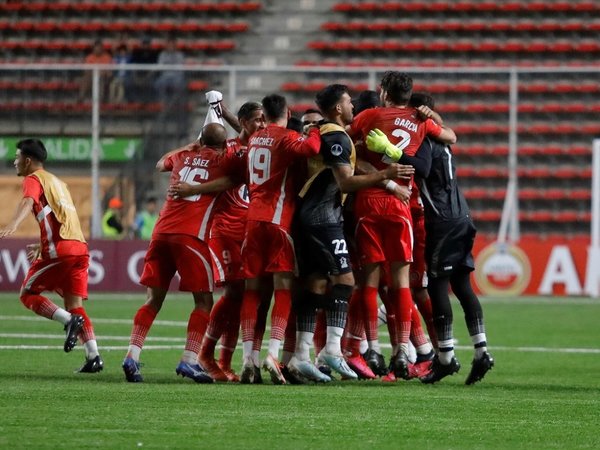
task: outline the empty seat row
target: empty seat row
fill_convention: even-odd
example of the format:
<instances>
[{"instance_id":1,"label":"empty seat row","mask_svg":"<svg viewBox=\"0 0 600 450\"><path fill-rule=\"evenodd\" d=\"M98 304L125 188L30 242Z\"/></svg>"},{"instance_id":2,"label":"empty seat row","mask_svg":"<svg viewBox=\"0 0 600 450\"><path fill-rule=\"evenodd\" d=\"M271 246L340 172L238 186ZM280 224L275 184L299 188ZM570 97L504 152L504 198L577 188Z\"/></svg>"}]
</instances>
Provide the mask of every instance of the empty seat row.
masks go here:
<instances>
[{"instance_id":1,"label":"empty seat row","mask_svg":"<svg viewBox=\"0 0 600 450\"><path fill-rule=\"evenodd\" d=\"M77 81L53 80L24 80L20 81L10 80L4 80L0 79L0 90L7 91L30 91L34 90L45 91L73 91L79 89L80 85ZM193 80L188 82L188 90L193 91L201 91L206 89L209 85L206 81L200 80Z\"/></svg>"},{"instance_id":2,"label":"empty seat row","mask_svg":"<svg viewBox=\"0 0 600 450\"><path fill-rule=\"evenodd\" d=\"M58 1L29 1L4 2L0 4L0 11L11 12L27 12L32 13L69 11L74 12L95 12L102 13L120 11L129 13L134 12L200 12L221 14L222 13L244 13L261 10L262 6L260 1L244 1L238 2L224 1L200 2L190 0L186 1L178 0L173 2L167 1L132 1L128 2L111 0L107 1Z\"/></svg>"},{"instance_id":3,"label":"empty seat row","mask_svg":"<svg viewBox=\"0 0 600 450\"><path fill-rule=\"evenodd\" d=\"M61 115L62 114L72 114L77 115L89 113L92 109L92 104L88 101L81 102L71 101L18 101L13 100L4 102L0 101L0 112L8 112L14 115L15 111L21 111L31 113L40 113ZM132 102L124 102L122 103L102 103L100 109L102 113L118 112L129 113L140 113L153 114L162 111L165 106L159 102L144 103ZM188 105L187 109L191 111L193 106Z\"/></svg>"},{"instance_id":4,"label":"empty seat row","mask_svg":"<svg viewBox=\"0 0 600 450\"><path fill-rule=\"evenodd\" d=\"M553 167L545 166L539 166L535 167L520 167L517 172L519 177L538 178L556 178L565 179L574 178L589 179L592 175L592 171L590 167L585 168L570 166ZM457 168L457 175L461 177L480 178L506 178L508 175L508 170L506 166L477 166L463 165Z\"/></svg>"},{"instance_id":5,"label":"empty seat row","mask_svg":"<svg viewBox=\"0 0 600 450\"><path fill-rule=\"evenodd\" d=\"M75 40L61 39L45 39L33 38L35 39L9 40L4 40L0 41L0 50L21 51L65 52L87 52L91 51L94 41L91 39L79 39ZM206 40L190 39L188 40L180 40L176 43L179 50L192 52L197 51L210 51L219 52L232 50L236 48L236 43L232 40L225 39L219 40ZM166 44L164 41L160 42L154 41L151 46L155 50L160 50L164 48ZM118 42L105 41L104 46L108 49L114 49Z\"/></svg>"},{"instance_id":6,"label":"empty seat row","mask_svg":"<svg viewBox=\"0 0 600 450\"><path fill-rule=\"evenodd\" d=\"M532 123L523 123L518 125L518 132L523 134L538 135L542 134L547 135L587 135L594 136L600 134L600 123L596 122L580 122L576 123L566 122L536 122ZM462 122L452 127L459 134L508 134L509 128L506 123L490 122L473 123L469 122Z\"/></svg>"},{"instance_id":7,"label":"empty seat row","mask_svg":"<svg viewBox=\"0 0 600 450\"><path fill-rule=\"evenodd\" d=\"M440 38L431 40L421 39L402 40L398 39L361 39L351 40L347 39L331 41L317 40L311 41L306 45L313 50L323 52L374 52L378 51L387 52L445 52L468 53L528 53L536 53L569 54L573 52L585 54L600 52L600 41L589 39L579 41L562 39L556 40L485 39L479 41L467 39L452 40Z\"/></svg>"},{"instance_id":8,"label":"empty seat row","mask_svg":"<svg viewBox=\"0 0 600 450\"><path fill-rule=\"evenodd\" d=\"M536 210L534 211L520 211L519 216L519 220L523 222L558 222L562 223L579 222L591 222L591 213L571 210L563 210L559 211L553 210ZM493 210L471 210L472 217L477 221L485 221L498 222L501 218L501 211L495 209Z\"/></svg>"},{"instance_id":9,"label":"empty seat row","mask_svg":"<svg viewBox=\"0 0 600 450\"><path fill-rule=\"evenodd\" d=\"M591 189L525 189L521 188L518 192L518 198L521 200L547 200L551 201L564 200L582 200L586 201L591 199ZM472 200L503 200L506 195L506 189L488 189L475 187L461 190L466 198Z\"/></svg>"},{"instance_id":10,"label":"empty seat row","mask_svg":"<svg viewBox=\"0 0 600 450\"><path fill-rule=\"evenodd\" d=\"M500 2L484 0L480 1L473 0L445 1L401 1L376 2L368 1L354 2L338 2L333 7L333 11L348 13L363 13L367 12L388 14L392 12L510 12L577 12L586 13L600 10L600 4L592 0L556 1L544 1L540 0L524 1L506 1Z\"/></svg>"},{"instance_id":11,"label":"empty seat row","mask_svg":"<svg viewBox=\"0 0 600 450\"><path fill-rule=\"evenodd\" d=\"M579 20L573 21L562 21L550 19L540 20L523 19L510 21L502 19L498 20L486 20L476 19L463 21L457 20L429 20L425 19L418 21L414 20L408 21L370 21L366 20L334 21L325 22L321 26L322 30L335 33L374 33L437 32L546 32L554 33L563 32L600 32L600 20L588 21Z\"/></svg>"},{"instance_id":12,"label":"empty seat row","mask_svg":"<svg viewBox=\"0 0 600 450\"><path fill-rule=\"evenodd\" d=\"M182 33L231 33L246 32L250 25L246 22L225 22L221 21L203 22L193 21L179 22L167 20L155 21L133 19L128 21L123 20L111 21L94 20L90 21L74 20L64 21L60 20L44 19L44 21L24 20L14 21L0 20L0 31L6 30L11 31L23 31L39 33L49 33L56 32L73 33L124 32L171 32L176 31Z\"/></svg>"},{"instance_id":13,"label":"empty seat row","mask_svg":"<svg viewBox=\"0 0 600 450\"><path fill-rule=\"evenodd\" d=\"M580 145L576 144L566 145L561 145L550 143L537 145L523 144L518 145L518 156L543 156L541 155L556 156L566 155L575 156L586 156L591 155L591 145ZM454 153L458 155L481 156L493 155L500 156L505 156L509 154L509 149L508 145L465 144L459 142L453 149Z\"/></svg>"}]
</instances>

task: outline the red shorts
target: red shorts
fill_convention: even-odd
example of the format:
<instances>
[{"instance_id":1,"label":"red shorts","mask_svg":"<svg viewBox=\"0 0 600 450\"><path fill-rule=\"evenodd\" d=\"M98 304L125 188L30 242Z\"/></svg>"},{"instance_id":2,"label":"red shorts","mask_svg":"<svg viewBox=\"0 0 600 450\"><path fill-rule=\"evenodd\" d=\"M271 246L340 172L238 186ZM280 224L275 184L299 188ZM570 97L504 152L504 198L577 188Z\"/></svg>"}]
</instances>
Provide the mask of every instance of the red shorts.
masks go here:
<instances>
[{"instance_id":1,"label":"red shorts","mask_svg":"<svg viewBox=\"0 0 600 450\"><path fill-rule=\"evenodd\" d=\"M357 216L356 239L360 263L362 265L386 262L412 262L412 249L413 241L412 224L409 207L393 197L373 197L359 196L360 200L355 203L355 212Z\"/></svg>"},{"instance_id":2,"label":"red shorts","mask_svg":"<svg viewBox=\"0 0 600 450\"><path fill-rule=\"evenodd\" d=\"M213 259L213 267L215 276L215 280L218 286L226 282L244 279L243 273L241 269L242 264L241 251L242 241L226 236L219 236L210 238L209 245Z\"/></svg>"},{"instance_id":3,"label":"red shorts","mask_svg":"<svg viewBox=\"0 0 600 450\"><path fill-rule=\"evenodd\" d=\"M249 220L247 223L245 239L241 250L243 271L245 278L257 278L267 273L296 272L296 264L293 240L287 231L280 226L272 223Z\"/></svg>"},{"instance_id":4,"label":"red shorts","mask_svg":"<svg viewBox=\"0 0 600 450\"><path fill-rule=\"evenodd\" d=\"M157 234L151 241L145 257L143 272L139 283L148 287L161 288L167 290L176 272L180 275L179 291L191 292L212 292L214 288L214 283L212 271L212 259L210 250L207 243L192 236L177 234Z\"/></svg>"},{"instance_id":5,"label":"red shorts","mask_svg":"<svg viewBox=\"0 0 600 450\"><path fill-rule=\"evenodd\" d=\"M413 236L414 240L413 245L413 261L410 267L410 288L420 288L427 287L425 255L425 220L423 214L419 215L413 216Z\"/></svg>"},{"instance_id":6,"label":"red shorts","mask_svg":"<svg viewBox=\"0 0 600 450\"><path fill-rule=\"evenodd\" d=\"M21 288L33 293L39 294L44 291L55 291L60 295L71 294L86 299L88 295L88 279L89 255L80 255L76 256L64 256L54 259L36 260L30 268Z\"/></svg>"}]
</instances>

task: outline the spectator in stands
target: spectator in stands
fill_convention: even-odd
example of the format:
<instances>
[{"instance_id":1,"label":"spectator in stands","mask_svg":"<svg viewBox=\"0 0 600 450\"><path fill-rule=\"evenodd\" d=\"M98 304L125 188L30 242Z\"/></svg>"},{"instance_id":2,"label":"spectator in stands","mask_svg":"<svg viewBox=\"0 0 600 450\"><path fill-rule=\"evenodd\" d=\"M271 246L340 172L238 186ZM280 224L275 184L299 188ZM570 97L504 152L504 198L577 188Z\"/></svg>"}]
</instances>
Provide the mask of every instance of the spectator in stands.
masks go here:
<instances>
[{"instance_id":1,"label":"spectator in stands","mask_svg":"<svg viewBox=\"0 0 600 450\"><path fill-rule=\"evenodd\" d=\"M165 70L159 75L154 84L154 86L162 103L166 103L171 96L175 99L179 99L185 90L185 79L184 72L177 70ZM177 50L177 45L175 37L171 36L167 40L165 49L160 52L158 59L158 64L173 65L183 65L185 61L184 55L181 51Z\"/></svg>"},{"instance_id":2,"label":"spectator in stands","mask_svg":"<svg viewBox=\"0 0 600 450\"><path fill-rule=\"evenodd\" d=\"M131 74L126 70L125 65L129 63L131 59L131 56L125 43L121 43L117 48L112 63L120 65L119 69L114 72L109 88L109 101L113 103L122 103L125 97L125 86L127 83L127 79Z\"/></svg>"},{"instance_id":3,"label":"spectator in stands","mask_svg":"<svg viewBox=\"0 0 600 450\"><path fill-rule=\"evenodd\" d=\"M157 207L157 199L154 197L149 197L146 201L144 210L137 214L134 223L134 233L137 238L145 240L150 240L152 235L153 230L158 218Z\"/></svg>"},{"instance_id":4,"label":"spectator in stands","mask_svg":"<svg viewBox=\"0 0 600 450\"><path fill-rule=\"evenodd\" d=\"M126 98L130 101L150 101L153 99L152 90L152 86L155 76L155 72L142 70L137 70L132 72L131 76L126 79L125 88L125 92ZM133 49L130 60L130 64L156 64L158 56L156 51L151 47L151 39L146 36L141 40L141 45Z\"/></svg>"},{"instance_id":5,"label":"spectator in stands","mask_svg":"<svg viewBox=\"0 0 600 450\"><path fill-rule=\"evenodd\" d=\"M307 134L311 126L316 125L323 120L322 113L318 109L310 108L304 112L301 118L302 123L303 127L303 134Z\"/></svg>"},{"instance_id":6,"label":"spectator in stands","mask_svg":"<svg viewBox=\"0 0 600 450\"><path fill-rule=\"evenodd\" d=\"M124 236L124 226L122 222L122 213L123 203L119 197L114 197L109 200L108 207L102 218L102 227L103 237L109 239L122 239Z\"/></svg>"},{"instance_id":7,"label":"spectator in stands","mask_svg":"<svg viewBox=\"0 0 600 450\"><path fill-rule=\"evenodd\" d=\"M101 40L95 40L91 53L87 55L84 62L87 64L112 64L112 55L104 49ZM80 101L84 100L91 92L93 74L91 70L86 70L83 75L80 87L79 96ZM100 71L100 100L103 101L106 96L106 92L111 73L107 71Z\"/></svg>"}]
</instances>

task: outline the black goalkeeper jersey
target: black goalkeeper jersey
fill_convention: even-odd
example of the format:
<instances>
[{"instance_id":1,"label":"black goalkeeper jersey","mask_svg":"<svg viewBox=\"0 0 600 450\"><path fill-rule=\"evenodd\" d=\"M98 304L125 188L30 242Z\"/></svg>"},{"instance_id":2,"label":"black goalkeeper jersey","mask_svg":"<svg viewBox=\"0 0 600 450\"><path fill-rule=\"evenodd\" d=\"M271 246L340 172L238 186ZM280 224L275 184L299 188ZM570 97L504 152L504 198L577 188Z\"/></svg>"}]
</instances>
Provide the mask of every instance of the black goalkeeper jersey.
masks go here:
<instances>
[{"instance_id":1,"label":"black goalkeeper jersey","mask_svg":"<svg viewBox=\"0 0 600 450\"><path fill-rule=\"evenodd\" d=\"M424 207L426 223L454 220L466 217L470 214L468 205L458 186L456 176L456 167L451 148L447 145L427 137L413 157L403 155L399 163L414 165L417 181Z\"/></svg>"},{"instance_id":2,"label":"black goalkeeper jersey","mask_svg":"<svg viewBox=\"0 0 600 450\"><path fill-rule=\"evenodd\" d=\"M338 224L343 222L343 205L344 197L330 167L342 165L350 165L354 168L355 160L355 152L353 144L350 138L341 126L327 122L320 126L321 138L321 146L319 155L308 160L309 179L305 184L299 195L301 199L298 210L299 219L306 225Z\"/></svg>"}]
</instances>

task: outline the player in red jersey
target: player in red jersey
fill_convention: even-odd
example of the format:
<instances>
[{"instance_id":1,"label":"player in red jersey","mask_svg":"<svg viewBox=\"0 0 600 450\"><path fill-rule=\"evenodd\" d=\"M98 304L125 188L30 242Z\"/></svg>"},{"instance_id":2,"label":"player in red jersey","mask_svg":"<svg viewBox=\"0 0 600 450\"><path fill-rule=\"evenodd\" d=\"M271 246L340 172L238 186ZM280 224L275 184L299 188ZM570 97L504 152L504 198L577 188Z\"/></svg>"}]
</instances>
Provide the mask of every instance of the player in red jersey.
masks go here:
<instances>
[{"instance_id":1,"label":"player in red jersey","mask_svg":"<svg viewBox=\"0 0 600 450\"><path fill-rule=\"evenodd\" d=\"M254 134L249 140L248 166L250 202L242 258L244 272L247 279L241 314L241 322L243 345L243 363L241 381L252 382L254 375L254 364L252 360L252 344L260 296L261 277L273 274L275 301L271 316L271 330L268 354L262 367L269 372L274 383L286 384L278 363L279 347L284 336L291 305L290 291L295 269L293 242L289 233L295 206L298 182L296 178L298 173L294 166L297 161L318 154L320 146L320 136L317 128L310 130L306 138L294 131L285 128L290 114L285 98L274 93L261 100L268 127Z\"/></svg>"},{"instance_id":2,"label":"player in red jersey","mask_svg":"<svg viewBox=\"0 0 600 450\"><path fill-rule=\"evenodd\" d=\"M390 294L399 329L399 344L394 353L391 365L396 375L408 379L408 344L410 333L412 302L409 279L409 265L412 260L412 225L409 207L385 189L372 187L358 192L354 207L358 222L356 236L361 264L365 270L365 284L364 291L365 303L371 302L377 295L382 263L387 261L390 265ZM384 107L366 110L355 118L350 129L350 134L355 140L363 139L371 151L363 154L364 159L380 170L390 162L397 161L403 152L413 156L426 136L431 136L448 143L455 143L456 137L452 130L423 116L432 114L423 107L424 112L408 106L412 90L412 78L406 74L398 72L386 72L381 81L381 100ZM378 144L378 133L385 135L394 145L394 149ZM388 152L381 156L377 152Z\"/></svg>"},{"instance_id":3,"label":"player in red jersey","mask_svg":"<svg viewBox=\"0 0 600 450\"><path fill-rule=\"evenodd\" d=\"M88 270L89 262L88 247L83 235L77 213L66 184L44 169L44 162L47 158L47 152L43 143L36 139L26 139L18 142L14 165L18 176L23 176L23 196L11 221L6 227L0 230L0 238L12 235L31 211L39 224L41 237L40 244L28 245L28 259L32 264L21 287L20 300L26 307L42 317L57 321L64 325L66 336L64 351L69 353L76 344L78 335L83 343L87 360L78 372L91 373L103 370L103 362L99 354L92 323L83 307L83 299L87 299ZM54 291L63 297L65 309L61 308L40 293L44 291Z\"/></svg>"},{"instance_id":4,"label":"player in red jersey","mask_svg":"<svg viewBox=\"0 0 600 450\"><path fill-rule=\"evenodd\" d=\"M210 232L209 244L213 257L217 285L225 287L224 294L212 310L209 324L202 343L199 359L202 366L212 378L218 381L238 381L239 379L231 367L231 359L236 346L239 332L240 310L244 288L244 280L241 268L241 249L245 228L249 201L247 186L244 182L223 192L215 205L213 223ZM255 132L266 127L261 104L256 102L247 102L240 107L236 121L240 128L239 136L227 141L226 153L241 158L246 158L248 138ZM171 187L171 191L182 196L192 195L199 190L190 185L181 183ZM218 365L214 359L215 343L222 337L220 358ZM232 177L245 178L243 174L231 174ZM223 105L222 110L225 117L228 111Z\"/></svg>"},{"instance_id":5,"label":"player in red jersey","mask_svg":"<svg viewBox=\"0 0 600 450\"><path fill-rule=\"evenodd\" d=\"M209 382L213 381L198 364L198 352L207 326L212 305L213 278L210 250L208 246L208 237L212 213L216 200L216 194L199 194L183 198L168 196L155 227L146 257L140 283L147 286L147 301L135 315L128 352L123 363L123 369L128 382L139 382L143 380L139 370L139 358L144 341L151 326L162 305L175 272L180 274L179 290L192 292L195 305L188 322L187 339L182 359L176 369L177 374L191 378L197 382ZM198 184L223 176L238 161L224 152L226 130L221 124L210 124L204 127L200 141L171 151L159 160L156 167L160 172L171 172L171 183L182 180L190 184Z\"/></svg>"}]
</instances>

